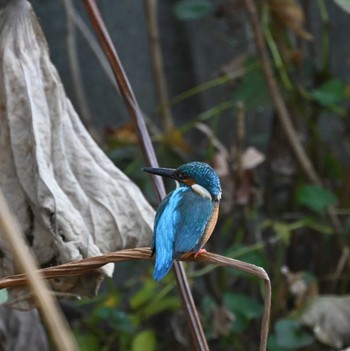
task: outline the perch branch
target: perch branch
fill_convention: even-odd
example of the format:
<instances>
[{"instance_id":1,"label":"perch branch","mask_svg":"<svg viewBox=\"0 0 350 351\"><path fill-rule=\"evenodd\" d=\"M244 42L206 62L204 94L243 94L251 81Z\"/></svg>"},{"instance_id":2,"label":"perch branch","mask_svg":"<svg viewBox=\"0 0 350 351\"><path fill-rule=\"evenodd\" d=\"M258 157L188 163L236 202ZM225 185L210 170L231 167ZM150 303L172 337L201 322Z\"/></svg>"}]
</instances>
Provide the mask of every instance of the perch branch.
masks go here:
<instances>
[{"instance_id":1,"label":"perch branch","mask_svg":"<svg viewBox=\"0 0 350 351\"><path fill-rule=\"evenodd\" d=\"M35 261L22 237L18 224L14 217L11 213L1 190L0 191L0 229L12 254L13 259L20 270L26 273L23 278L23 282L30 285L39 308L44 318L53 340L58 350L63 351L77 351L78 347L70 331L67 323L49 289L40 271L38 271Z\"/></svg>"},{"instance_id":2,"label":"perch branch","mask_svg":"<svg viewBox=\"0 0 350 351\"><path fill-rule=\"evenodd\" d=\"M103 21L102 17L94 0L84 0L85 7L101 45L108 59L118 84L121 94L138 133L138 138L142 148L146 165L157 168L158 164L154 149L144 119L137 101L123 68L117 53ZM174 267L175 274L182 301L190 326L197 350L209 350L202 326L194 303L193 298L185 272L180 262L175 262ZM159 200L165 196L165 189L163 181L158 177L152 176L154 187Z\"/></svg>"},{"instance_id":3,"label":"perch branch","mask_svg":"<svg viewBox=\"0 0 350 351\"><path fill-rule=\"evenodd\" d=\"M67 263L57 266L45 268L38 271L47 279L52 279L62 277L80 275L99 268L106 264L113 262L120 262L129 260L142 259L151 260L151 248L135 248L133 249L127 249L98 256L84 259ZM271 286L269 278L267 274L263 268L244 262L208 252L199 255L195 258L194 253L184 254L179 260L192 261L223 266L239 270L256 276L264 280L265 286L265 298L261 332L260 351L266 350L271 302ZM0 279L0 289L3 288L23 285L27 282L25 274L19 274Z\"/></svg>"}]
</instances>

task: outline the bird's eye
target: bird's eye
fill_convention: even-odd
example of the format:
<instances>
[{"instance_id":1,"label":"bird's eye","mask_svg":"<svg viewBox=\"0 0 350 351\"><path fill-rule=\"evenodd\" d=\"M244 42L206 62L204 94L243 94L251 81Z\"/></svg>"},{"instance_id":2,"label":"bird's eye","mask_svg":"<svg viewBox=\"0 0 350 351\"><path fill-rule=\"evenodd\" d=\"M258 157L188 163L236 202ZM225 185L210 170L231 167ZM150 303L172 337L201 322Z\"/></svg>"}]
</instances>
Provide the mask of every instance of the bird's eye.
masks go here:
<instances>
[{"instance_id":1,"label":"bird's eye","mask_svg":"<svg viewBox=\"0 0 350 351\"><path fill-rule=\"evenodd\" d=\"M187 178L185 174L181 172L178 172L177 175L178 179L181 179L182 180Z\"/></svg>"}]
</instances>

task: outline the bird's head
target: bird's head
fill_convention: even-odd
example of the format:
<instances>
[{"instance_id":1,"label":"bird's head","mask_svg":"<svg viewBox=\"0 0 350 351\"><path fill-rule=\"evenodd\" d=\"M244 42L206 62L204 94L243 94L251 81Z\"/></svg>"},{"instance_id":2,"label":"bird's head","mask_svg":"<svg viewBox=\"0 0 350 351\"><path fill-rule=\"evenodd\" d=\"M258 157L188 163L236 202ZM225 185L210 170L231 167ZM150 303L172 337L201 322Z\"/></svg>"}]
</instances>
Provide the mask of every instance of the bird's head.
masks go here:
<instances>
[{"instance_id":1,"label":"bird's head","mask_svg":"<svg viewBox=\"0 0 350 351\"><path fill-rule=\"evenodd\" d=\"M176 169L164 168L143 168L143 170L149 173L156 174L165 177L171 178L179 182L181 186L188 186L193 188L193 190L199 193L204 196L206 190L210 195L213 200L220 200L221 196L221 187L220 180L217 174L213 168L207 164L202 162L191 162L186 164L182 165Z\"/></svg>"}]
</instances>

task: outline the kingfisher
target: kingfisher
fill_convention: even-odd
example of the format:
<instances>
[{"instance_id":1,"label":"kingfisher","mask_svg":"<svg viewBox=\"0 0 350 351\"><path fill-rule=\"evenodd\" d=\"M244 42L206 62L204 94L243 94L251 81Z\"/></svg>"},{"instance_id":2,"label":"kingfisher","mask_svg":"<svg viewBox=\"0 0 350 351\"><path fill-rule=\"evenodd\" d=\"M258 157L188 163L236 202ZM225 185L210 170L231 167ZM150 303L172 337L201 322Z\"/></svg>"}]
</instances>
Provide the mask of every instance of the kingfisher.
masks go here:
<instances>
[{"instance_id":1,"label":"kingfisher","mask_svg":"<svg viewBox=\"0 0 350 351\"><path fill-rule=\"evenodd\" d=\"M180 166L176 169L168 168L143 168L143 171L154 174L173 179L176 181L177 185L176 189L170 192L163 200L158 207L155 218L153 236L151 245L152 251L152 257L156 252L155 266L153 276L154 280L159 281L168 273L172 266L175 259L185 253L193 251L197 255L205 251L203 247L211 236L217 221L220 201L222 191L219 177L213 168L207 164L202 162L191 162Z\"/></svg>"}]
</instances>

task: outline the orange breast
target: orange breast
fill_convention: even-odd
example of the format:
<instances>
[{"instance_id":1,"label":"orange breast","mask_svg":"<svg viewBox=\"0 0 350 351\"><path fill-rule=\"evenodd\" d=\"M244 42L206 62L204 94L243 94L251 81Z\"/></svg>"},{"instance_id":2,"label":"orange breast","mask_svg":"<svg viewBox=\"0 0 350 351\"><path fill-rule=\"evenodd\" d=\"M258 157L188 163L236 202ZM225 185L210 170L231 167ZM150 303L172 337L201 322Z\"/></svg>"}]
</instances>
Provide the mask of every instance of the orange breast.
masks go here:
<instances>
[{"instance_id":1,"label":"orange breast","mask_svg":"<svg viewBox=\"0 0 350 351\"><path fill-rule=\"evenodd\" d=\"M214 205L213 213L211 218L208 223L205 229L205 231L202 237L200 248L202 248L206 243L209 239L214 229L217 222L219 209L219 203L217 200Z\"/></svg>"}]
</instances>

